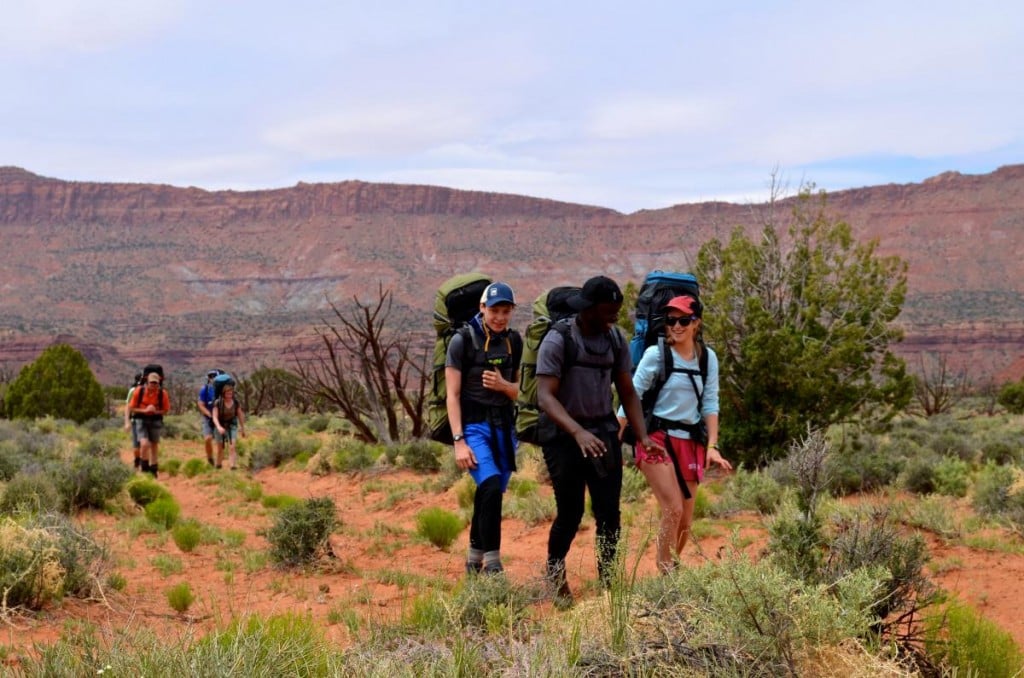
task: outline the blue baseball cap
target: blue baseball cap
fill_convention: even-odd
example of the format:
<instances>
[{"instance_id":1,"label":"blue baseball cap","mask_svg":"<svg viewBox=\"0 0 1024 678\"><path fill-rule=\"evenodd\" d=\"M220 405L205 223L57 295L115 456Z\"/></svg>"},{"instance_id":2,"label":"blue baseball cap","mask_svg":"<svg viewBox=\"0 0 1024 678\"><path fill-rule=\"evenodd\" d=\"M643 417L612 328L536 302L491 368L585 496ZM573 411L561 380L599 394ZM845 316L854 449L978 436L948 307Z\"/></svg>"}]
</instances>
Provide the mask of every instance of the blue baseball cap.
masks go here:
<instances>
[{"instance_id":1,"label":"blue baseball cap","mask_svg":"<svg viewBox=\"0 0 1024 678\"><path fill-rule=\"evenodd\" d=\"M514 294L512 288L507 284L500 282L496 282L489 285L484 291L479 302L487 307L491 307L497 304L504 303L515 305Z\"/></svg>"}]
</instances>

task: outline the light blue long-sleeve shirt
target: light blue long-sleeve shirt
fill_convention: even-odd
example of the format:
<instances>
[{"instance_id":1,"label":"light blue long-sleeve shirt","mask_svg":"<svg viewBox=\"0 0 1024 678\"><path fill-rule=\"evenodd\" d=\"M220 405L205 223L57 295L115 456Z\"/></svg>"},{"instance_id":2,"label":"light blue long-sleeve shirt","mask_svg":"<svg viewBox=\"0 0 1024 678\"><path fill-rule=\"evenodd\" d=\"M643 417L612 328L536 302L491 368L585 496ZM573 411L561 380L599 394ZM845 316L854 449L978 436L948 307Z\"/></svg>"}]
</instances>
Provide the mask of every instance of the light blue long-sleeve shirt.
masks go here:
<instances>
[{"instance_id":1,"label":"light blue long-sleeve shirt","mask_svg":"<svg viewBox=\"0 0 1024 678\"><path fill-rule=\"evenodd\" d=\"M702 394L702 412L698 412L698 400L690 376L685 373L673 371L663 387L654 406L654 415L662 419L687 423L697 423L701 417L719 413L719 366L717 356L712 349L704 347L708 354L707 377L703 384L699 373L692 376ZM634 388L640 398L652 387L657 377L662 361L659 345L655 344L646 349L637 367L633 377ZM699 372L699 359L685 361L676 352L672 351L674 369L690 369ZM669 435L680 438L690 438L684 430L670 430ZM621 408L618 416L625 416Z\"/></svg>"}]
</instances>

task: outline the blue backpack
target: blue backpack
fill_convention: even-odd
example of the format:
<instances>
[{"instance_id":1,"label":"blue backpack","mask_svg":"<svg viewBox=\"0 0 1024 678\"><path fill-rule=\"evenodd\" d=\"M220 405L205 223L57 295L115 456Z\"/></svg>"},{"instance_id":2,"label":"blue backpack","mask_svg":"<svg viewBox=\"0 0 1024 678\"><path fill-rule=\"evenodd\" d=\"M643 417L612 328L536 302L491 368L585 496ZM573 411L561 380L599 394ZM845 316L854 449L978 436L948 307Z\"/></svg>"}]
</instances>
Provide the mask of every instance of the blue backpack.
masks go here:
<instances>
[{"instance_id":1,"label":"blue backpack","mask_svg":"<svg viewBox=\"0 0 1024 678\"><path fill-rule=\"evenodd\" d=\"M220 398L223 390L227 386L235 387L235 381L231 375L226 373L222 373L215 378L213 382L214 390L214 396L215 400Z\"/></svg>"},{"instance_id":2,"label":"blue backpack","mask_svg":"<svg viewBox=\"0 0 1024 678\"><path fill-rule=\"evenodd\" d=\"M630 355L635 369L647 347L657 344L659 337L663 337L664 325L664 316L661 309L675 296L688 295L700 300L700 286L695 276L690 273L678 273L656 270L649 273L645 278L638 294L635 311L635 324L634 335L630 343Z\"/></svg>"}]
</instances>

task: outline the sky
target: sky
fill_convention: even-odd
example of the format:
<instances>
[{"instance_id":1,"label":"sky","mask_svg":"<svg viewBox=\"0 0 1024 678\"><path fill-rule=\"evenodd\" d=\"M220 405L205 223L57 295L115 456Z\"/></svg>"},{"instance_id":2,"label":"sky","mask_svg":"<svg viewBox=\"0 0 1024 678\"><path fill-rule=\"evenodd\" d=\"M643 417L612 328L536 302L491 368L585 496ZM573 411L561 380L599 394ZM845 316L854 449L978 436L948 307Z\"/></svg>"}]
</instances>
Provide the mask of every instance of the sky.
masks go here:
<instances>
[{"instance_id":1,"label":"sky","mask_svg":"<svg viewBox=\"0 0 1024 678\"><path fill-rule=\"evenodd\" d=\"M4 0L0 25L0 165L14 165L45 176L78 181L139 182L243 190L351 180L423 184L512 193L609 207L624 212L712 200L746 203L766 199L773 177L790 191L808 182L829 191L880 184L917 182L948 170L974 175L1024 161L1024 3L917 1L806 2L565 0L368 2L292 0Z\"/></svg>"}]
</instances>

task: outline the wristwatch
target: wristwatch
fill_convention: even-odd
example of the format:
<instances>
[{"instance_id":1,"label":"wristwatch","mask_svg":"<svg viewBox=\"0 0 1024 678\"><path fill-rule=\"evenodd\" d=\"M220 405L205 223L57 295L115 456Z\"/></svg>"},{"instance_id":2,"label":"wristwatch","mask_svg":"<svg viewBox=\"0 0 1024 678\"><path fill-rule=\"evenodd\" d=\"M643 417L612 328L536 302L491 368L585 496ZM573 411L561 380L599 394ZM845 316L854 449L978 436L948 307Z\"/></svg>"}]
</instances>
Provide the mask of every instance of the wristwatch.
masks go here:
<instances>
[{"instance_id":1,"label":"wristwatch","mask_svg":"<svg viewBox=\"0 0 1024 678\"><path fill-rule=\"evenodd\" d=\"M453 442L457 442L463 440L464 436L461 434L455 434L457 435L453 435Z\"/></svg>"}]
</instances>

